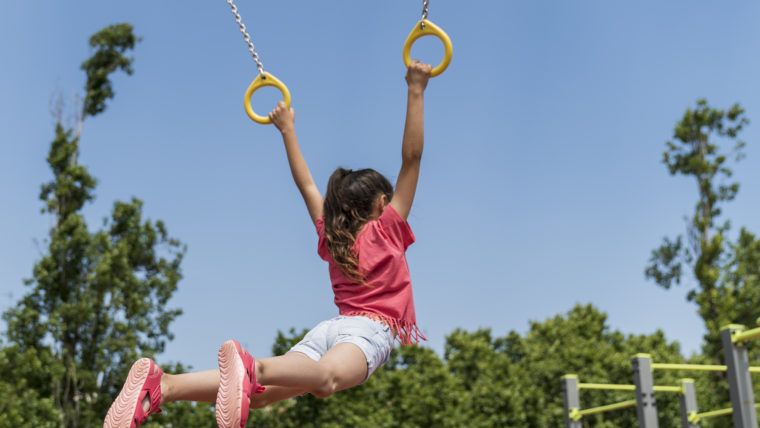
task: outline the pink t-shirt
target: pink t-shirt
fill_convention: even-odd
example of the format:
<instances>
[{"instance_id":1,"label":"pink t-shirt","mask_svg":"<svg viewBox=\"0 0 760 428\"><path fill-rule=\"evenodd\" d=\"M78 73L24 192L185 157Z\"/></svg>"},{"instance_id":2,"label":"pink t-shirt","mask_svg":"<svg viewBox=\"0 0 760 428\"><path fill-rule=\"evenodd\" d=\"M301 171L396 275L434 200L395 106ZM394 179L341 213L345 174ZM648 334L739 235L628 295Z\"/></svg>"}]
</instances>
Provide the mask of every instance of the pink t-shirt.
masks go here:
<instances>
[{"instance_id":1,"label":"pink t-shirt","mask_svg":"<svg viewBox=\"0 0 760 428\"><path fill-rule=\"evenodd\" d=\"M385 323L392 328L403 345L412 344L426 339L417 326L410 275L404 252L416 240L408 223L396 211L391 205L387 205L380 217L365 224L357 234L354 250L358 255L360 272L364 273L366 285L360 285L345 276L330 254L324 234L324 220L320 217L316 222L316 227L319 238L318 253L322 259L328 262L335 302L342 316L364 315Z\"/></svg>"}]
</instances>

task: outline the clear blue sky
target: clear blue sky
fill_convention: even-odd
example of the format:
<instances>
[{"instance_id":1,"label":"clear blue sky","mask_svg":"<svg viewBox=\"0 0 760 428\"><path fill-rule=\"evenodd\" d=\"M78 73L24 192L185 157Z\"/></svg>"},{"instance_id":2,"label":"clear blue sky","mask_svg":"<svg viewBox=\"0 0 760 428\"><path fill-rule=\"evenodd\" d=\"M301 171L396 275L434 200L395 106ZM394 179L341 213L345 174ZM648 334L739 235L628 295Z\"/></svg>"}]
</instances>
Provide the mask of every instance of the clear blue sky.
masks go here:
<instances>
[{"instance_id":1,"label":"clear blue sky","mask_svg":"<svg viewBox=\"0 0 760 428\"><path fill-rule=\"evenodd\" d=\"M695 183L668 175L659 158L675 122L699 96L722 108L741 101L753 122L746 133L748 159L735 169L743 190L726 211L733 223L760 232L760 4L756 2L646 1L629 4L595 1L431 1L431 19L446 29L454 40L455 56L449 71L429 84L426 102L426 149L418 197L409 220L419 240L409 251L419 322L434 349L442 350L445 335L455 328L491 327L498 335L567 310L577 302L590 302L609 313L610 324L628 333L649 333L661 327L689 351L698 348L703 328L682 288L666 292L644 280L643 271L649 253L664 236L680 232L697 196ZM97 199L85 212L95 228L117 198L141 197L148 217L165 220L172 234L189 245L182 283L172 303L186 312L172 327L176 335L161 360L180 360L200 368L213 367L218 344L235 336L259 355L268 353L277 329L309 327L335 313L325 264L315 255L316 236L292 181L276 129L252 124L242 110L242 94L256 72L225 1L29 2L10 0L0 6L0 198L0 310L24 294L22 282L43 250L50 219L40 214L39 185L51 178L45 159L53 131L48 101L58 90L70 98L84 85L79 65L88 55L87 37L106 24L129 21L143 39L135 51L135 75L115 78L116 97L107 113L85 123L81 160L99 180ZM266 66L291 87L303 151L322 190L333 167L373 167L396 179L406 94L400 47L420 12L418 1L273 2L237 0ZM442 53L436 42L423 40L414 53L431 62ZM276 99L270 91L258 101L266 107Z\"/></svg>"}]
</instances>

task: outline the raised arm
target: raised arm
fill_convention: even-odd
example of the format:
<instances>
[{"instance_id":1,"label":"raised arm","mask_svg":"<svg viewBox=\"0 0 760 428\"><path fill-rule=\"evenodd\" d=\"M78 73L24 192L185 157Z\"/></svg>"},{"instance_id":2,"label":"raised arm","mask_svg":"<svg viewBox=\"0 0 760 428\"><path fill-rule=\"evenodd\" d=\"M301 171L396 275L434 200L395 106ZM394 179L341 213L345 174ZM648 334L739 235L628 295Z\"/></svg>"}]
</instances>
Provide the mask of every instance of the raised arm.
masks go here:
<instances>
[{"instance_id":1,"label":"raised arm","mask_svg":"<svg viewBox=\"0 0 760 428\"><path fill-rule=\"evenodd\" d=\"M281 133L285 147L289 164L294 181L300 192L307 207L310 216L313 222L322 216L323 206L323 199L312 177L309 169L300 149L298 142L294 124L295 118L295 114L292 108L288 109L284 102L280 102L276 108L269 115L269 117Z\"/></svg>"},{"instance_id":2,"label":"raised arm","mask_svg":"<svg viewBox=\"0 0 760 428\"><path fill-rule=\"evenodd\" d=\"M402 146L402 165L397 179L395 191L391 203L394 209L405 219L407 218L412 206L417 186L424 143L424 92L427 85L432 67L415 60L408 70L406 78L408 85L407 111Z\"/></svg>"}]
</instances>

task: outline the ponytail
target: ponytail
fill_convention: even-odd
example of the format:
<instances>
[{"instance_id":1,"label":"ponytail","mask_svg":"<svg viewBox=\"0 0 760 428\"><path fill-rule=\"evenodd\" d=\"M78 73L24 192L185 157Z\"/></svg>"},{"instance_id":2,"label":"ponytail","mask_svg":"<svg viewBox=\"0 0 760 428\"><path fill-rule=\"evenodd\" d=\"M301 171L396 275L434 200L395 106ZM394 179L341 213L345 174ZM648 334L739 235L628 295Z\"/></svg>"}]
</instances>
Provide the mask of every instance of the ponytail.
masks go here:
<instances>
[{"instance_id":1,"label":"ponytail","mask_svg":"<svg viewBox=\"0 0 760 428\"><path fill-rule=\"evenodd\" d=\"M389 181L379 173L371 169L354 170L341 168L337 168L329 178L324 204L325 237L328 249L333 259L338 265L345 276L359 284L365 284L365 279L363 274L360 270L358 255L353 248L356 241L356 237L362 226L370 220L377 197L385 195L388 200L392 199L393 190Z\"/></svg>"}]
</instances>

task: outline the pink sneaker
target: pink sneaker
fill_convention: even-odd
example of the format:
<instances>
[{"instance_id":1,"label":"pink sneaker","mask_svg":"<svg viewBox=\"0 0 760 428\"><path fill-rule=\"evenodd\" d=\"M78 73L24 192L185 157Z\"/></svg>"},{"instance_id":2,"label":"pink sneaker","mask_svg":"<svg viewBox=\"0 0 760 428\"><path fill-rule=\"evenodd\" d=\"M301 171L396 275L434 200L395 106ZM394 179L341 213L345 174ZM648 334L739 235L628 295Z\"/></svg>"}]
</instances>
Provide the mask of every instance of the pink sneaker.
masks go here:
<instances>
[{"instance_id":1,"label":"pink sneaker","mask_svg":"<svg viewBox=\"0 0 760 428\"><path fill-rule=\"evenodd\" d=\"M256 383L255 370L255 359L235 340L228 340L221 347L218 353L218 363L220 375L220 383L216 403L216 417L217 425L221 428L245 428L249 413L252 393L262 393L266 388Z\"/></svg>"},{"instance_id":2,"label":"pink sneaker","mask_svg":"<svg viewBox=\"0 0 760 428\"><path fill-rule=\"evenodd\" d=\"M160 367L149 358L141 358L132 365L123 387L116 399L112 404L104 420L104 428L137 428L145 422L149 415L160 412L161 395L160 382L163 373ZM147 394L150 401L150 407L147 413L143 410L143 402Z\"/></svg>"}]
</instances>

